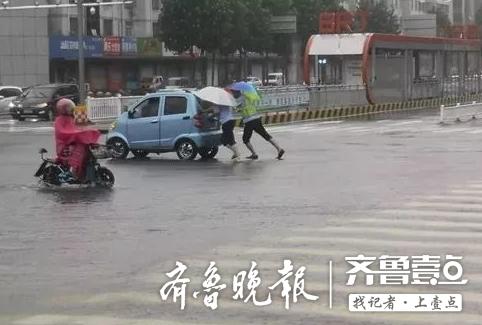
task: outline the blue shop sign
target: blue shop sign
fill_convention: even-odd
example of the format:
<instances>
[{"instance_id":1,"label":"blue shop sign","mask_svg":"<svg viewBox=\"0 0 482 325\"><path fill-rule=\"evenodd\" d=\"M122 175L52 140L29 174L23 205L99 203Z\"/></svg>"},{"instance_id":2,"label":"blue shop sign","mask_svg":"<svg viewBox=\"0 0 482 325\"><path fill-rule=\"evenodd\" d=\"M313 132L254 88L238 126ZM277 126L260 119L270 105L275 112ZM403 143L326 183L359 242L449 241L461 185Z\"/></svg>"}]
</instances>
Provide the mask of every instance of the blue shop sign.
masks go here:
<instances>
[{"instance_id":1,"label":"blue shop sign","mask_svg":"<svg viewBox=\"0 0 482 325\"><path fill-rule=\"evenodd\" d=\"M79 45L78 38L74 36L52 36L49 40L49 44L50 58L74 59L78 59L78 53ZM89 58L102 57L104 48L103 43L103 39L96 37L84 37L84 57Z\"/></svg>"},{"instance_id":2,"label":"blue shop sign","mask_svg":"<svg viewBox=\"0 0 482 325\"><path fill-rule=\"evenodd\" d=\"M122 37L122 55L125 56L136 56L138 52L137 43L137 39L133 37Z\"/></svg>"}]
</instances>

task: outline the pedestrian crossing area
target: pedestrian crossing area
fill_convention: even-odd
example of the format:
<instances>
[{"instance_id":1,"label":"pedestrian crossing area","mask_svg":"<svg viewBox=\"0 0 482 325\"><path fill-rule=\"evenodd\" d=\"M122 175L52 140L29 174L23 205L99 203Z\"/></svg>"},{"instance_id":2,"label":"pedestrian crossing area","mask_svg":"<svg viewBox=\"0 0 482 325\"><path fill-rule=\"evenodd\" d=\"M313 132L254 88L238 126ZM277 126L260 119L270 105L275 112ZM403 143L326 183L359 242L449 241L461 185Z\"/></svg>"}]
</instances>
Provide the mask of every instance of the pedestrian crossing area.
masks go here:
<instances>
[{"instance_id":1,"label":"pedestrian crossing area","mask_svg":"<svg viewBox=\"0 0 482 325\"><path fill-rule=\"evenodd\" d=\"M169 280L165 274L173 270L176 260L164 261L138 273L124 286L108 292L60 297L52 301L61 302L61 308L53 306L52 311L65 308L66 312L26 315L16 318L13 325L76 324L270 324L357 324L424 325L429 324L446 325L482 324L482 218L482 183L474 181L420 196L404 198L403 203L395 206L388 204L380 208L341 215L320 215L319 225L301 225L270 234L260 232L247 241L223 245L193 256L178 257L187 267L184 277L188 278L185 310L180 311L180 301L162 301L158 290ZM344 258L360 255L379 257L383 255L398 256L417 256L421 255L442 256L451 255L463 257L463 278L469 280L467 285L413 286L366 286L364 282L352 286L346 286L348 265ZM348 311L348 295L353 293L431 294L463 294L463 311L458 313L353 313ZM302 266L306 266L305 291L320 298L313 302L302 298L296 304L291 301L291 308L286 311L280 289L272 291L272 305L257 308L251 302L235 301L232 296L233 276L242 270L249 271L252 260L257 263L261 282L256 298L263 301L270 292L266 289L280 279L278 272L286 259L292 260L295 270ZM217 310L213 311L204 305L202 297L195 299L191 290L200 290L205 279L204 274L211 261L215 262L221 277L220 282L226 284L227 288L220 293ZM329 261L333 263L333 284L329 280ZM69 310L78 310L77 315Z\"/></svg>"},{"instance_id":2,"label":"pedestrian crossing area","mask_svg":"<svg viewBox=\"0 0 482 325\"><path fill-rule=\"evenodd\" d=\"M475 122L477 121L466 123L443 125L439 123L435 118L428 119L418 119L405 121L395 120L365 121L339 121L317 122L279 126L271 126L268 129L271 134L301 134L305 135L312 134L322 135L339 134L359 136L366 134L382 135L401 134L426 134L441 135L462 134L473 135L482 134L482 124Z\"/></svg>"}]
</instances>

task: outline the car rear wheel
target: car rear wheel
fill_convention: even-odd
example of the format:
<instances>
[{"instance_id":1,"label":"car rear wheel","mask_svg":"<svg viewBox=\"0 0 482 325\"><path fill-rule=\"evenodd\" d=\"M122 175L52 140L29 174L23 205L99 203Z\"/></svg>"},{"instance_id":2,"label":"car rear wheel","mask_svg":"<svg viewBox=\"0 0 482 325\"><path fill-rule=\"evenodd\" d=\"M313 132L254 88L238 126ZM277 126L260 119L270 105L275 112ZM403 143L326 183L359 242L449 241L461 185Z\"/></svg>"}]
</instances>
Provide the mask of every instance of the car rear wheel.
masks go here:
<instances>
[{"instance_id":1,"label":"car rear wheel","mask_svg":"<svg viewBox=\"0 0 482 325\"><path fill-rule=\"evenodd\" d=\"M131 151L136 158L141 159L146 158L149 154L149 152L144 150L133 150Z\"/></svg>"},{"instance_id":2,"label":"car rear wheel","mask_svg":"<svg viewBox=\"0 0 482 325\"><path fill-rule=\"evenodd\" d=\"M215 147L209 148L201 148L199 151L199 153L203 160L204 159L212 159L217 155L218 151L218 147L216 145Z\"/></svg>"},{"instance_id":3,"label":"car rear wheel","mask_svg":"<svg viewBox=\"0 0 482 325\"><path fill-rule=\"evenodd\" d=\"M180 160L194 160L198 153L198 150L194 142L188 139L184 139L179 141L176 147L176 152Z\"/></svg>"},{"instance_id":4,"label":"car rear wheel","mask_svg":"<svg viewBox=\"0 0 482 325\"><path fill-rule=\"evenodd\" d=\"M22 117L18 115L16 116L12 116L13 118L19 121L25 121L25 117Z\"/></svg>"},{"instance_id":5,"label":"car rear wheel","mask_svg":"<svg viewBox=\"0 0 482 325\"><path fill-rule=\"evenodd\" d=\"M112 158L117 159L124 159L128 156L129 152L129 149L127 144L122 139L118 138L113 138L107 142L107 144L110 148L112 152Z\"/></svg>"}]
</instances>

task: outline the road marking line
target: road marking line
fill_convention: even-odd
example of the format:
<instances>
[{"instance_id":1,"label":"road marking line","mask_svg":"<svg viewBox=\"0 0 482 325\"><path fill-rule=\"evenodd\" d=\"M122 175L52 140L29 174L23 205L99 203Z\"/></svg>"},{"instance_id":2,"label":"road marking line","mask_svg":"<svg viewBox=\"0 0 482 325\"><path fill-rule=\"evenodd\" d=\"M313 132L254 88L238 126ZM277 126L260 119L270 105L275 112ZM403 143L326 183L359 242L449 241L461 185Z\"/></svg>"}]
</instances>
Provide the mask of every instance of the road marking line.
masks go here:
<instances>
[{"instance_id":1,"label":"road marking line","mask_svg":"<svg viewBox=\"0 0 482 325\"><path fill-rule=\"evenodd\" d=\"M344 244L349 243L354 245L360 249L366 246L394 247L413 248L417 249L438 247L436 249L444 249L449 252L457 248L464 252L482 252L482 244L472 243L469 245L465 242L440 242L432 241L428 242L422 238L415 240L397 240L357 238L349 236L324 237L304 236L294 236L282 239L284 243L314 243L323 245Z\"/></svg>"},{"instance_id":2,"label":"road marking line","mask_svg":"<svg viewBox=\"0 0 482 325\"><path fill-rule=\"evenodd\" d=\"M439 130L432 131L435 133L450 134L450 133L465 132L469 131L472 129L466 128L457 128L457 129Z\"/></svg>"},{"instance_id":3,"label":"road marking line","mask_svg":"<svg viewBox=\"0 0 482 325\"><path fill-rule=\"evenodd\" d=\"M322 235L338 234L353 234L370 235L369 237L380 235L387 235L399 237L414 237L435 238L450 239L471 238L475 239L477 238L482 239L482 233L472 232L457 232L433 230L423 230L403 229L391 227L381 227L377 225L373 227L347 227L343 226L339 227L311 228L295 229L293 232L305 234L312 234L314 233Z\"/></svg>"},{"instance_id":4,"label":"road marking line","mask_svg":"<svg viewBox=\"0 0 482 325\"><path fill-rule=\"evenodd\" d=\"M472 203L457 203L435 202L428 202L416 201L414 202L409 202L404 205L411 208L431 208L436 209L447 210L468 211L479 211L482 218L482 204Z\"/></svg>"},{"instance_id":5,"label":"road marking line","mask_svg":"<svg viewBox=\"0 0 482 325\"><path fill-rule=\"evenodd\" d=\"M482 190L473 190L455 189L450 192L456 194L469 195L482 195Z\"/></svg>"},{"instance_id":6,"label":"road marking line","mask_svg":"<svg viewBox=\"0 0 482 325\"><path fill-rule=\"evenodd\" d=\"M399 122L393 123L389 123L389 126L401 126L405 125L420 124L425 122L422 120L415 120L413 121Z\"/></svg>"},{"instance_id":7,"label":"road marking line","mask_svg":"<svg viewBox=\"0 0 482 325\"><path fill-rule=\"evenodd\" d=\"M482 197L478 196L456 195L433 195L431 196L423 197L424 201L431 201L435 202L442 201L446 202L469 203L482 203Z\"/></svg>"},{"instance_id":8,"label":"road marking line","mask_svg":"<svg viewBox=\"0 0 482 325\"><path fill-rule=\"evenodd\" d=\"M379 211L374 211L373 214L380 215L388 214L389 215L398 215L406 217L431 217L442 218L440 217L457 219L464 218L475 219L482 220L482 214L475 212L465 212L467 211L459 212L446 211L434 210L428 210L406 209L386 209Z\"/></svg>"},{"instance_id":9,"label":"road marking line","mask_svg":"<svg viewBox=\"0 0 482 325\"><path fill-rule=\"evenodd\" d=\"M333 262L331 259L329 262L329 309L332 310L333 308Z\"/></svg>"},{"instance_id":10,"label":"road marking line","mask_svg":"<svg viewBox=\"0 0 482 325\"><path fill-rule=\"evenodd\" d=\"M409 229L425 227L431 228L429 227L444 229L446 228L455 231L460 228L461 230L466 229L482 231L482 223L467 222L459 221L455 222L434 220L433 221L427 220L413 220L391 219L387 220L386 218L382 217L380 218L370 218L354 220L352 221L353 223L370 224L375 224L377 228L380 224L391 225L398 228L403 227Z\"/></svg>"}]
</instances>

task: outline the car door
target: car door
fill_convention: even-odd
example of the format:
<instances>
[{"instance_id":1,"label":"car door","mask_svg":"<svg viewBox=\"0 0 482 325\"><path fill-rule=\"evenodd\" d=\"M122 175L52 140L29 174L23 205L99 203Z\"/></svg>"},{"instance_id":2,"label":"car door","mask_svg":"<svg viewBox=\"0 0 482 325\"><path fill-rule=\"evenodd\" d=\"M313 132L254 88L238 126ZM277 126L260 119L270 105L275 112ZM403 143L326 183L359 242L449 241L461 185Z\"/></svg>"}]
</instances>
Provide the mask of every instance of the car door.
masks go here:
<instances>
[{"instance_id":1,"label":"car door","mask_svg":"<svg viewBox=\"0 0 482 325\"><path fill-rule=\"evenodd\" d=\"M128 112L127 131L127 136L130 148L133 149L138 149L151 150L158 149L160 144L160 120L159 116L160 106L160 99L159 96L150 97L143 100Z\"/></svg>"},{"instance_id":2,"label":"car door","mask_svg":"<svg viewBox=\"0 0 482 325\"><path fill-rule=\"evenodd\" d=\"M189 135L192 131L193 127L193 115L189 109L189 102L187 96L179 95L163 96L163 108L161 118L161 146L166 149L174 148L176 139L177 140L180 135Z\"/></svg>"}]
</instances>

